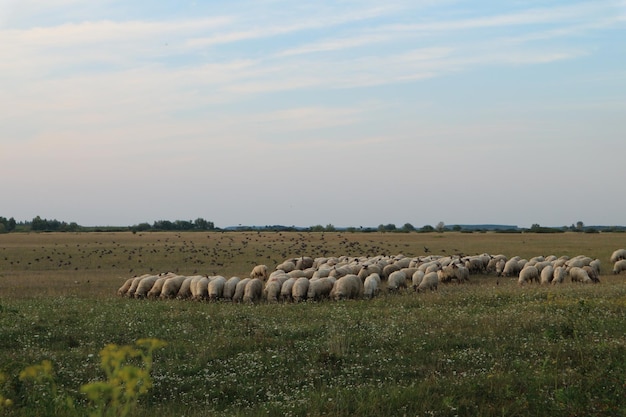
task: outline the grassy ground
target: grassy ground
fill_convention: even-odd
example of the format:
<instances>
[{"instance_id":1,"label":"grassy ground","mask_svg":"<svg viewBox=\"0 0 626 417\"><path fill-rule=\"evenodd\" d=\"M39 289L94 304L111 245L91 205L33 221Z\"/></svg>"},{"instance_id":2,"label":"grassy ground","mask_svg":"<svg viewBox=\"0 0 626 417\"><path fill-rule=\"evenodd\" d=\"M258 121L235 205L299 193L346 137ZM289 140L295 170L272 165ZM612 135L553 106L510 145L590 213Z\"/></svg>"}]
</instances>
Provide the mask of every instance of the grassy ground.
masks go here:
<instances>
[{"instance_id":1,"label":"grassy ground","mask_svg":"<svg viewBox=\"0 0 626 417\"><path fill-rule=\"evenodd\" d=\"M78 386L101 376L98 352L107 343L129 344L144 336L167 340L169 346L155 353L154 387L142 401L137 415L304 415L561 416L617 416L626 414L626 284L624 276L611 276L608 258L613 250L626 245L626 234L445 234L273 233L156 233L0 235L0 371L10 376L0 392L16 402L7 415L24 416L47 415L30 397L33 393L15 377L23 367L49 359L53 362L59 389L79 400ZM584 254L602 260L605 269L599 285L576 285L569 282L559 287L517 286L515 280L473 275L470 284L442 286L437 293L388 295L369 301L244 305L182 301L144 301L118 298L114 293L126 277L151 271L177 270L183 274L199 273L246 276L256 263L276 264L290 256L405 254L423 256L426 247L430 253L499 253L524 256Z\"/></svg>"}]
</instances>

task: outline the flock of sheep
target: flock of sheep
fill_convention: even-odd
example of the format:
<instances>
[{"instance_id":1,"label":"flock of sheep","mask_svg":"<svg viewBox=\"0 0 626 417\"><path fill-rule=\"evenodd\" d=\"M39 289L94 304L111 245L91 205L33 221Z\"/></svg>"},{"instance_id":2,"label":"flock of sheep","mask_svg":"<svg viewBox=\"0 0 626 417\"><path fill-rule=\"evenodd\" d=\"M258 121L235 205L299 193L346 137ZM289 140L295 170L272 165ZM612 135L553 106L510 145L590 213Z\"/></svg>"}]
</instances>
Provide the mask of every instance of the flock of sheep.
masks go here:
<instances>
[{"instance_id":1,"label":"flock of sheep","mask_svg":"<svg viewBox=\"0 0 626 417\"><path fill-rule=\"evenodd\" d=\"M555 285L563 283L568 276L572 282L591 283L599 282L600 261L583 255L572 257L540 256L527 260L516 256L508 259L505 255L491 255L486 253L473 256L431 256L415 257L397 256L312 258L306 256L285 260L271 272L266 265L256 265L247 278L199 275L185 276L169 272L156 275L148 274L127 279L118 290L118 295L136 298L215 300L256 303L261 301L274 302L297 302L307 300L373 298L383 290L394 291L411 287L414 291L437 290L439 283L461 283L469 281L470 275L494 273L498 276L517 277L520 286L532 282ZM626 271L626 249L619 249L612 254L610 261L614 263L613 274Z\"/></svg>"}]
</instances>

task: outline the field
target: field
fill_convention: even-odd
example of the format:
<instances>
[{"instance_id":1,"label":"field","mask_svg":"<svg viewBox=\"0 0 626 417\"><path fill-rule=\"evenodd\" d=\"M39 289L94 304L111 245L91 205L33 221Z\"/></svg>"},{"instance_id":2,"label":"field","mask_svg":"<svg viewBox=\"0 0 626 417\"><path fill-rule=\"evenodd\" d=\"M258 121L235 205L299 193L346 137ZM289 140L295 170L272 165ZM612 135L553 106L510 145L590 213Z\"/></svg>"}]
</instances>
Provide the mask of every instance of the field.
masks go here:
<instances>
[{"instance_id":1,"label":"field","mask_svg":"<svg viewBox=\"0 0 626 417\"><path fill-rule=\"evenodd\" d=\"M159 338L169 344L154 353L153 388L143 397L133 415L236 415L483 416L626 416L626 277L611 275L610 252L626 246L626 233L583 234L407 233L208 232L196 233L145 233L41 233L0 235L0 372L8 377L0 386L0 393L14 402L0 412L7 416L83 415L85 399L78 390L81 385L103 377L98 354L108 342L126 346L141 338ZM373 300L287 304L240 305L175 300L163 301L135 300L117 297L114 293L127 277L150 272L247 276L254 264L267 264L271 269L286 258L300 256L422 255L427 254L501 254L528 258L538 255L586 255L603 261L601 284L585 285L567 282L559 287L518 286L515 279L473 274L470 284L441 286L438 292L383 295ZM79 408L69 411L44 399L48 391L23 383L18 377L20 370L46 359L52 361L57 392L74 399Z\"/></svg>"}]
</instances>

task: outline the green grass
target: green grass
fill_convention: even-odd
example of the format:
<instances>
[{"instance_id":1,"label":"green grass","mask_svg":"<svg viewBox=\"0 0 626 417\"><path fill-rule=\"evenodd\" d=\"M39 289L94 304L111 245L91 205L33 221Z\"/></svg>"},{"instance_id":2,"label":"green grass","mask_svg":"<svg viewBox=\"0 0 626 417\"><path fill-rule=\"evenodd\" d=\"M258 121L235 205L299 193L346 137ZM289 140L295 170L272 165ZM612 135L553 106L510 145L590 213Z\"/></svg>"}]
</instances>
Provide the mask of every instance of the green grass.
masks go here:
<instances>
[{"instance_id":1,"label":"green grass","mask_svg":"<svg viewBox=\"0 0 626 417\"><path fill-rule=\"evenodd\" d=\"M35 255L51 254L62 245L80 269L8 269L4 262L0 282L0 371L9 376L0 392L15 402L11 408L0 411L9 416L46 415L32 403L32 394L16 377L23 368L46 359L52 360L59 389L76 399L79 405L85 401L78 391L81 385L102 377L98 354L105 343L130 344L141 337L167 340L168 346L154 353L153 389L141 399L137 415L236 416L286 415L301 416L335 415L520 416L617 416L626 414L626 288L624 276L602 275L600 285L564 284L558 287L518 286L515 279L501 279L491 276L472 276L471 284L442 286L436 293L386 295L372 300L287 304L240 305L184 301L155 301L118 298L113 294L132 268L144 273L136 264L123 265L123 269L81 261L74 242L62 242L59 237L30 235L42 239L35 243L0 241L9 259L34 264ZM568 234L556 236L536 235L447 234L384 234L374 244L355 234L326 234L325 250L339 254L376 245L393 253L422 254L424 244L440 252L462 246L467 253L482 252L533 255L569 252L602 258L608 273L608 256L620 243L611 235ZM139 237L124 235L82 235L75 236L86 253L93 253L103 245L113 252L103 256L120 260ZM235 249L220 252L258 261L252 254L263 252L268 245L280 260L290 246L303 244L295 234L269 234L254 248L251 242L240 256ZM213 239L227 246L228 236L165 235L153 236L143 250L154 248L154 258L144 254L146 264L159 263L166 252L165 240ZM191 255L191 244L178 244L170 257L182 272L190 267L181 261ZM231 263L222 257L224 269L243 275L253 261ZM306 242L313 256L319 234ZM256 234L230 236L239 242ZM119 247L109 241L124 241Z\"/></svg>"}]
</instances>

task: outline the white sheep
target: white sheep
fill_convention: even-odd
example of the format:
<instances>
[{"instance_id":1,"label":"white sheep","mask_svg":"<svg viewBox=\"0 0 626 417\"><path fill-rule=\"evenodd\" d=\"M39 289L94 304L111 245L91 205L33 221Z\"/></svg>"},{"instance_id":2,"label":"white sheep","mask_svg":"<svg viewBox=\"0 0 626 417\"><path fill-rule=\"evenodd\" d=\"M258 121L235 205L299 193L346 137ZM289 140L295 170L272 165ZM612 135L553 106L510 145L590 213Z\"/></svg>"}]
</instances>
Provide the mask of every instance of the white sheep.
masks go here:
<instances>
[{"instance_id":1,"label":"white sheep","mask_svg":"<svg viewBox=\"0 0 626 417\"><path fill-rule=\"evenodd\" d=\"M292 288L292 298L294 302L298 302L303 301L306 299L310 282L306 277L300 277L302 278L297 278Z\"/></svg>"},{"instance_id":2,"label":"white sheep","mask_svg":"<svg viewBox=\"0 0 626 417\"><path fill-rule=\"evenodd\" d=\"M579 267L571 267L568 272L572 282L592 283L593 281L589 276L587 272L583 268Z\"/></svg>"},{"instance_id":3,"label":"white sheep","mask_svg":"<svg viewBox=\"0 0 626 417\"><path fill-rule=\"evenodd\" d=\"M364 298L372 298L378 295L380 291L381 285L381 281L380 277L378 273L372 273L366 277L364 281Z\"/></svg>"},{"instance_id":4,"label":"white sheep","mask_svg":"<svg viewBox=\"0 0 626 417\"><path fill-rule=\"evenodd\" d=\"M223 297L224 288L227 281L225 277L221 276L214 276L210 281L208 285L208 296L209 300L214 301L219 299Z\"/></svg>"},{"instance_id":5,"label":"white sheep","mask_svg":"<svg viewBox=\"0 0 626 417\"><path fill-rule=\"evenodd\" d=\"M281 301L285 302L289 301L293 301L292 295L293 287L297 279L295 278L288 278L282 285L280 291L280 297Z\"/></svg>"},{"instance_id":6,"label":"white sheep","mask_svg":"<svg viewBox=\"0 0 626 417\"><path fill-rule=\"evenodd\" d=\"M337 300L348 299L355 299L360 297L363 291L363 283L358 276L353 274L349 274L342 277L337 280L334 285L330 295L331 299Z\"/></svg>"},{"instance_id":7,"label":"white sheep","mask_svg":"<svg viewBox=\"0 0 626 417\"><path fill-rule=\"evenodd\" d=\"M145 274L138 277L133 278L133 280L128 290L125 295L132 298L141 280L146 277L150 276L150 274Z\"/></svg>"},{"instance_id":8,"label":"white sheep","mask_svg":"<svg viewBox=\"0 0 626 417\"><path fill-rule=\"evenodd\" d=\"M154 285L157 280L159 279L159 275L152 275L142 279L139 283L134 294L134 298L145 298Z\"/></svg>"},{"instance_id":9,"label":"white sheep","mask_svg":"<svg viewBox=\"0 0 626 417\"><path fill-rule=\"evenodd\" d=\"M314 260L310 257L302 256L296 260L295 267L295 268L300 270L304 270L308 269L312 267L314 263Z\"/></svg>"},{"instance_id":10,"label":"white sheep","mask_svg":"<svg viewBox=\"0 0 626 417\"><path fill-rule=\"evenodd\" d=\"M413 274L412 279L412 287L415 292L419 286L425 275L425 271L419 269Z\"/></svg>"},{"instance_id":11,"label":"white sheep","mask_svg":"<svg viewBox=\"0 0 626 417\"><path fill-rule=\"evenodd\" d=\"M282 282L278 280L269 280L265 285L263 292L263 297L269 302L278 302L278 298L279 298L282 285Z\"/></svg>"},{"instance_id":12,"label":"white sheep","mask_svg":"<svg viewBox=\"0 0 626 417\"><path fill-rule=\"evenodd\" d=\"M190 276L184 276L184 278L182 282L176 295L176 298L181 299L182 299L192 298L191 285L194 280L194 277ZM165 285L168 283L164 284Z\"/></svg>"},{"instance_id":13,"label":"white sheep","mask_svg":"<svg viewBox=\"0 0 626 417\"><path fill-rule=\"evenodd\" d=\"M554 275L554 268L551 264L544 266L540 273L540 283L543 284L550 284L553 279Z\"/></svg>"},{"instance_id":14,"label":"white sheep","mask_svg":"<svg viewBox=\"0 0 626 417\"><path fill-rule=\"evenodd\" d=\"M307 299L316 301L321 299L328 298L336 280L336 278L328 277L309 281L309 285L307 293Z\"/></svg>"},{"instance_id":15,"label":"white sheep","mask_svg":"<svg viewBox=\"0 0 626 417\"><path fill-rule=\"evenodd\" d=\"M416 292L421 292L428 289L434 291L438 289L438 285L439 281L437 273L433 271L424 275L424 276L417 288Z\"/></svg>"},{"instance_id":16,"label":"white sheep","mask_svg":"<svg viewBox=\"0 0 626 417\"><path fill-rule=\"evenodd\" d=\"M263 285L263 281L258 278L253 278L247 283L244 289L243 301L249 303L257 303L262 297Z\"/></svg>"},{"instance_id":17,"label":"white sheep","mask_svg":"<svg viewBox=\"0 0 626 417\"><path fill-rule=\"evenodd\" d=\"M264 281L267 280L268 276L268 267L265 265L256 265L252 270L250 274L250 278L258 278Z\"/></svg>"},{"instance_id":18,"label":"white sheep","mask_svg":"<svg viewBox=\"0 0 626 417\"><path fill-rule=\"evenodd\" d=\"M553 278L551 282L552 285L559 284L563 283L567 274L567 270L565 266L556 266L555 268L554 266Z\"/></svg>"},{"instance_id":19,"label":"white sheep","mask_svg":"<svg viewBox=\"0 0 626 417\"><path fill-rule=\"evenodd\" d=\"M132 278L128 278L121 287L117 290L117 294L120 296L122 296L126 295L128 291L131 286L134 279L134 277Z\"/></svg>"},{"instance_id":20,"label":"white sheep","mask_svg":"<svg viewBox=\"0 0 626 417\"><path fill-rule=\"evenodd\" d=\"M208 277L204 276L197 276L192 283L191 289L192 293L192 298L196 300L204 300L208 298L208 285L210 281ZM194 281L195 283L195 290L194 287Z\"/></svg>"},{"instance_id":21,"label":"white sheep","mask_svg":"<svg viewBox=\"0 0 626 417\"><path fill-rule=\"evenodd\" d=\"M622 259L617 261L614 263L613 271L613 274L619 274L624 271L626 271L626 259Z\"/></svg>"},{"instance_id":22,"label":"white sheep","mask_svg":"<svg viewBox=\"0 0 626 417\"><path fill-rule=\"evenodd\" d=\"M232 297L232 301L238 303L242 301L243 299L244 294L246 285L251 281L251 278L244 278L239 281L236 285L235 291Z\"/></svg>"},{"instance_id":23,"label":"white sheep","mask_svg":"<svg viewBox=\"0 0 626 417\"><path fill-rule=\"evenodd\" d=\"M176 275L167 279L164 283L159 297L162 299L167 299L177 297L180 292L182 285L188 277L181 275Z\"/></svg>"},{"instance_id":24,"label":"white sheep","mask_svg":"<svg viewBox=\"0 0 626 417\"><path fill-rule=\"evenodd\" d=\"M150 290L147 294L148 299L149 298L159 298L162 291L163 286L166 280L170 278L175 275L166 274L161 276L156 280L156 281Z\"/></svg>"},{"instance_id":25,"label":"white sheep","mask_svg":"<svg viewBox=\"0 0 626 417\"><path fill-rule=\"evenodd\" d=\"M405 272L401 270L393 271L388 277L387 282L387 291L397 291L402 288L406 288L407 284L407 276Z\"/></svg>"},{"instance_id":26,"label":"white sheep","mask_svg":"<svg viewBox=\"0 0 626 417\"><path fill-rule=\"evenodd\" d=\"M520 270L521 270L520 263L521 258L516 256L510 259L506 262L503 270L501 276L508 277L512 277L519 274Z\"/></svg>"},{"instance_id":27,"label":"white sheep","mask_svg":"<svg viewBox=\"0 0 626 417\"><path fill-rule=\"evenodd\" d=\"M523 285L528 282L535 281L539 282L540 278L538 269L533 265L527 265L519 272L518 279L518 284Z\"/></svg>"},{"instance_id":28,"label":"white sheep","mask_svg":"<svg viewBox=\"0 0 626 417\"><path fill-rule=\"evenodd\" d=\"M613 263L614 263L618 261L626 259L626 249L616 249L612 254L610 258L610 262Z\"/></svg>"},{"instance_id":29,"label":"white sheep","mask_svg":"<svg viewBox=\"0 0 626 417\"><path fill-rule=\"evenodd\" d=\"M370 264L366 263L361 266L361 268L358 273L359 278L363 281L370 275L374 273L378 274L380 278L382 271L379 265L374 264Z\"/></svg>"},{"instance_id":30,"label":"white sheep","mask_svg":"<svg viewBox=\"0 0 626 417\"><path fill-rule=\"evenodd\" d=\"M240 280L241 280L238 276L234 276L230 278L229 278L224 285L224 286L222 294L223 299L228 300L232 300L233 296L235 293L236 287Z\"/></svg>"},{"instance_id":31,"label":"white sheep","mask_svg":"<svg viewBox=\"0 0 626 417\"><path fill-rule=\"evenodd\" d=\"M291 261L287 260L289 261L284 261L284 262L276 266L275 270L282 270L287 273L293 271L295 268L295 263L292 261Z\"/></svg>"}]
</instances>

